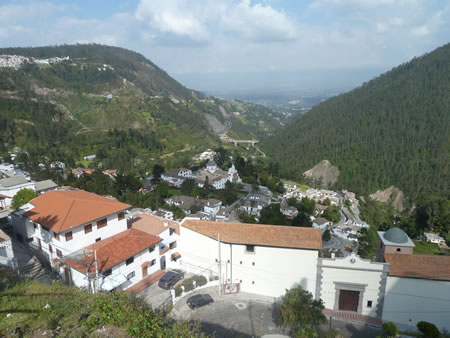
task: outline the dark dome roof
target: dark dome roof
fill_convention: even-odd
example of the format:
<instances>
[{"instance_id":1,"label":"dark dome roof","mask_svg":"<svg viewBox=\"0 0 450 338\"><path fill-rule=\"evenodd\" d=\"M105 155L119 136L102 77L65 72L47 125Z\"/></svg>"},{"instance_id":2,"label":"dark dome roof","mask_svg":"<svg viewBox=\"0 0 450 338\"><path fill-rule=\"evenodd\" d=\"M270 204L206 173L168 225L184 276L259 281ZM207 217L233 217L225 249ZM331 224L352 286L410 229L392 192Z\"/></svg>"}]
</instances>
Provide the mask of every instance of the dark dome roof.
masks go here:
<instances>
[{"instance_id":1,"label":"dark dome roof","mask_svg":"<svg viewBox=\"0 0 450 338\"><path fill-rule=\"evenodd\" d=\"M387 240L394 243L404 243L408 242L408 237L406 233L402 230L398 228L392 228L390 229L384 233L383 237Z\"/></svg>"}]
</instances>

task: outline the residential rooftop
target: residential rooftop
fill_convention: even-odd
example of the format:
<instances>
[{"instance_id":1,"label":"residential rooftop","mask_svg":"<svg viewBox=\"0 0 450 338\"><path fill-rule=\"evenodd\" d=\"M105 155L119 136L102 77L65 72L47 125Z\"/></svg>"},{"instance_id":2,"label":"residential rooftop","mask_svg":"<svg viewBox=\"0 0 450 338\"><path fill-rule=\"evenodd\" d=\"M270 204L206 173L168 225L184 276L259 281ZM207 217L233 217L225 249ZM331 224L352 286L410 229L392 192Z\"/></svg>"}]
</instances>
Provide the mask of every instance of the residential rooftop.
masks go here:
<instances>
[{"instance_id":1,"label":"residential rooftop","mask_svg":"<svg viewBox=\"0 0 450 338\"><path fill-rule=\"evenodd\" d=\"M8 178L0 179L0 187L2 187L6 188L15 186L23 184L30 183L23 175L18 175L16 176L10 177Z\"/></svg>"},{"instance_id":2,"label":"residential rooftop","mask_svg":"<svg viewBox=\"0 0 450 338\"><path fill-rule=\"evenodd\" d=\"M106 271L133 256L162 241L162 239L158 237L136 229L129 229L118 234L95 243L66 258L65 263L82 273L86 273L86 266L90 267L89 272L94 274L95 270L94 263L95 258L93 254L96 250L98 270L99 273Z\"/></svg>"},{"instance_id":3,"label":"residential rooftop","mask_svg":"<svg viewBox=\"0 0 450 338\"><path fill-rule=\"evenodd\" d=\"M320 250L322 247L322 241L321 232L319 229L299 227L240 223L227 223L186 219L181 224L181 226L204 235L213 239L217 239L219 232L221 241L229 243L248 245L252 245L306 249Z\"/></svg>"},{"instance_id":4,"label":"residential rooftop","mask_svg":"<svg viewBox=\"0 0 450 338\"><path fill-rule=\"evenodd\" d=\"M67 191L50 191L28 202L35 207L23 214L34 222L36 222L57 233L65 231L79 225L85 224L118 212L128 209L130 205L118 201L81 190L69 190Z\"/></svg>"},{"instance_id":5,"label":"residential rooftop","mask_svg":"<svg viewBox=\"0 0 450 338\"><path fill-rule=\"evenodd\" d=\"M131 227L133 228L156 236L168 228L173 228L179 236L180 232L179 222L177 222L165 219L161 219L158 217L144 213L142 213L134 218L131 222Z\"/></svg>"},{"instance_id":6,"label":"residential rooftop","mask_svg":"<svg viewBox=\"0 0 450 338\"><path fill-rule=\"evenodd\" d=\"M423 255L415 254L411 255L399 254L385 254L384 257L386 262L390 264L389 272L389 276L405 277L425 279L450 281L450 256L430 255Z\"/></svg>"}]
</instances>

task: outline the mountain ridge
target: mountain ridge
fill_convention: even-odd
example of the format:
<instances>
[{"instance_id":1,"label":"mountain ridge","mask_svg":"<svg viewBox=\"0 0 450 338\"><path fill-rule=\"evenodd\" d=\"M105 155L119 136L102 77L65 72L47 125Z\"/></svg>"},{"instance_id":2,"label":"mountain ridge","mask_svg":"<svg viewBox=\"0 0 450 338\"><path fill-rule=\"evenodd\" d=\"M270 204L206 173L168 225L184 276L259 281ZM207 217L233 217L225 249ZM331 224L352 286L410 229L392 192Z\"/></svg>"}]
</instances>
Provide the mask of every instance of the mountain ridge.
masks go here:
<instances>
[{"instance_id":1,"label":"mountain ridge","mask_svg":"<svg viewBox=\"0 0 450 338\"><path fill-rule=\"evenodd\" d=\"M310 168L325 158L338 167L341 173L336 188L347 188L362 194L366 194L395 185L411 197L426 192L448 193L449 187L450 109L450 43L429 53L403 64L347 93L336 96L314 107L302 116L295 117L273 136L262 140L261 144L264 150L276 161L280 163L282 174L290 178L302 180L301 173Z\"/></svg>"}]
</instances>

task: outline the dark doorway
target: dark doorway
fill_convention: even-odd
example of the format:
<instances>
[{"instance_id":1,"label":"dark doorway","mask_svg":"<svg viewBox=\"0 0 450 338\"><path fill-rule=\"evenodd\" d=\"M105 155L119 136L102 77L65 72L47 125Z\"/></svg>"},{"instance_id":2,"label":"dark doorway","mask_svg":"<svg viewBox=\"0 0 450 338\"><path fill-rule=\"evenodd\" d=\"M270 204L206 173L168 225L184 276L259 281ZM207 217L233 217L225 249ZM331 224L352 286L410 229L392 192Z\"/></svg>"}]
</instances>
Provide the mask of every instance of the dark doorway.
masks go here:
<instances>
[{"instance_id":1,"label":"dark doorway","mask_svg":"<svg viewBox=\"0 0 450 338\"><path fill-rule=\"evenodd\" d=\"M148 266L146 265L142 267L142 273L143 277L146 277L148 274Z\"/></svg>"},{"instance_id":2,"label":"dark doorway","mask_svg":"<svg viewBox=\"0 0 450 338\"><path fill-rule=\"evenodd\" d=\"M40 249L42 252L42 247L41 240L38 238L37 238L39 251Z\"/></svg>"},{"instance_id":3,"label":"dark doorway","mask_svg":"<svg viewBox=\"0 0 450 338\"><path fill-rule=\"evenodd\" d=\"M161 270L165 270L166 268L166 260L165 256L161 256L160 261L160 266Z\"/></svg>"},{"instance_id":4,"label":"dark doorway","mask_svg":"<svg viewBox=\"0 0 450 338\"><path fill-rule=\"evenodd\" d=\"M341 290L340 289L339 300L339 310L350 311L357 312L358 310L358 306L360 293L359 291Z\"/></svg>"},{"instance_id":5,"label":"dark doorway","mask_svg":"<svg viewBox=\"0 0 450 338\"><path fill-rule=\"evenodd\" d=\"M64 269L64 278L66 283L69 284L70 284L70 279L69 270L66 266Z\"/></svg>"}]
</instances>

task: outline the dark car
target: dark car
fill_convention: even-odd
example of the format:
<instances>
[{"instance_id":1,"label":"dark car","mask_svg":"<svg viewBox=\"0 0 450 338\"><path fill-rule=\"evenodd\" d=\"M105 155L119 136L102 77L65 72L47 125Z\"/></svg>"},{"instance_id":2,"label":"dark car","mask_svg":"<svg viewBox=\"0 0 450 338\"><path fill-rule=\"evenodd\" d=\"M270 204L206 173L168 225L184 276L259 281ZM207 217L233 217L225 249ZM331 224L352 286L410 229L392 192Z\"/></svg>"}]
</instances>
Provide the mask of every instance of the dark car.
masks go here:
<instances>
[{"instance_id":1,"label":"dark car","mask_svg":"<svg viewBox=\"0 0 450 338\"><path fill-rule=\"evenodd\" d=\"M187 302L188 306L192 309L195 309L209 304L214 302L211 296L207 294L197 294L199 295L195 295L188 298Z\"/></svg>"},{"instance_id":2,"label":"dark car","mask_svg":"<svg viewBox=\"0 0 450 338\"><path fill-rule=\"evenodd\" d=\"M176 269L169 271L159 280L158 285L160 287L167 290L172 288L177 282L184 278L184 274L185 273L180 270Z\"/></svg>"}]
</instances>

